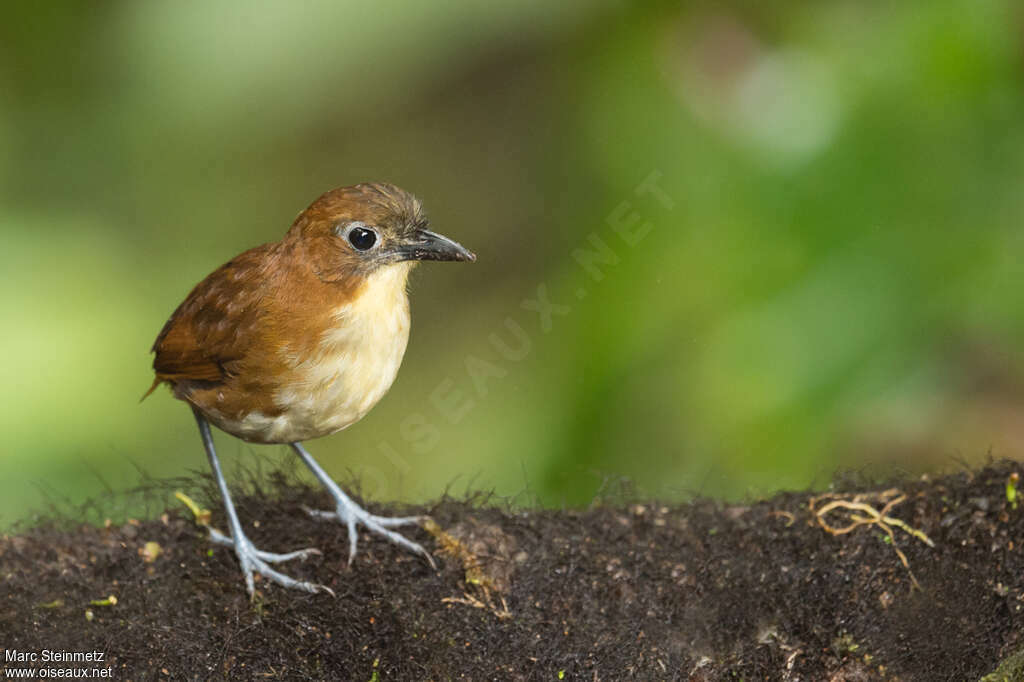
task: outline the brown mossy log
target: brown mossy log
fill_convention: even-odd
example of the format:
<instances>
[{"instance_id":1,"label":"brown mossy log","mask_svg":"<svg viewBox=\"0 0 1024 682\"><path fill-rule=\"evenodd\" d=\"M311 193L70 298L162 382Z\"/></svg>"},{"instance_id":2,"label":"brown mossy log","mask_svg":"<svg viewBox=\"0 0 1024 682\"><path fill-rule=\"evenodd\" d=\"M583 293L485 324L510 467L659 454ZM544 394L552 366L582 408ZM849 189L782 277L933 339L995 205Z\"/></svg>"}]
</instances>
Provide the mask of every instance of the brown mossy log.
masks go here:
<instances>
[{"instance_id":1,"label":"brown mossy log","mask_svg":"<svg viewBox=\"0 0 1024 682\"><path fill-rule=\"evenodd\" d=\"M740 507L704 500L680 505L618 504L577 511L526 510L448 499L426 509L437 525L409 533L435 551L441 571L364 532L356 562L348 568L345 529L309 519L301 507L328 504L322 493L276 477L269 493L238 496L239 512L260 547L272 551L319 546L324 556L286 566L290 575L330 586L338 596L298 594L259 581L257 601L250 603L231 550L210 544L188 509L177 507L155 519L105 527L45 523L0 539L0 666L23 667L2 657L9 652L103 652L103 663L46 663L50 666L111 666L113 679L561 680L827 680L979 680L1024 645L1024 509L1006 489L1018 465L1008 462L931 480L905 480L829 498L794 492ZM819 518L823 500L846 499ZM223 517L212 498L213 525L223 527ZM850 533L833 534L852 522Z\"/></svg>"}]
</instances>

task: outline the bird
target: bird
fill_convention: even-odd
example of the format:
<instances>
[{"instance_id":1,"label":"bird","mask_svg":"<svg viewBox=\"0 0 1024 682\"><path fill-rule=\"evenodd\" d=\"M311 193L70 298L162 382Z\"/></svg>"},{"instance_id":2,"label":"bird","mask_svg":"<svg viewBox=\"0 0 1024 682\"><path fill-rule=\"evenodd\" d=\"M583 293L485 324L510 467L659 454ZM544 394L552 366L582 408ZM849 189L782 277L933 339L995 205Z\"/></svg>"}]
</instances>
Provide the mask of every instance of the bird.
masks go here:
<instances>
[{"instance_id":1,"label":"bird","mask_svg":"<svg viewBox=\"0 0 1024 682\"><path fill-rule=\"evenodd\" d=\"M418 523L422 517L387 517L371 514L345 493L301 444L346 428L363 418L392 386L405 352L411 327L407 283L411 270L421 261L476 261L475 254L453 240L432 231L419 199L391 183L371 182L333 189L321 195L299 214L281 240L250 248L221 266L196 285L166 322L152 346L154 379L143 400L162 384L168 384L174 397L190 405L226 511L230 536L210 527L211 542L232 547L241 567L250 598L254 597L255 574L283 587L312 592L332 592L326 586L289 577L271 565L320 554L314 547L280 554L258 550L242 529L213 443L210 425L251 444L288 444L334 499L334 510L306 510L315 519L336 519L347 526L350 566L356 554L359 525L435 564L429 552L393 529Z\"/></svg>"}]
</instances>

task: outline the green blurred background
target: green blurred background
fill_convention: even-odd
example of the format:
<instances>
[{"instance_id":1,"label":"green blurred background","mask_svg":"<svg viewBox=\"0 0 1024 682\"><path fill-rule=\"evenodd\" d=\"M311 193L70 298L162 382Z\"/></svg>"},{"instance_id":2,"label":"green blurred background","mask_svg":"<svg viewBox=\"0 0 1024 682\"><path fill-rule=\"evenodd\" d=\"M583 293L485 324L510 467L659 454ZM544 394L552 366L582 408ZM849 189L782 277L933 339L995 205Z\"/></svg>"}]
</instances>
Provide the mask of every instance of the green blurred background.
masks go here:
<instances>
[{"instance_id":1,"label":"green blurred background","mask_svg":"<svg viewBox=\"0 0 1024 682\"><path fill-rule=\"evenodd\" d=\"M1011 0L645 4L598 1L492 3L218 2L121 2L10 5L0 32L0 302L1 528L52 502L105 498L140 481L207 469L190 411L163 390L139 404L151 380L149 348L166 318L195 283L240 250L281 237L298 211L331 186L388 179L421 196L436 228L477 251L476 265L424 265L413 275L413 335L398 382L367 419L309 447L336 477L357 476L372 499L416 501L469 487L529 495L545 505L581 504L628 478L639 494L675 499L697 493L735 498L827 482L837 468L935 471L998 456L1024 456L1024 86L1024 11ZM286 448L252 446L216 435L228 472L252 465L252 452L285 463ZM558 312L537 314L539 287Z\"/></svg>"}]
</instances>

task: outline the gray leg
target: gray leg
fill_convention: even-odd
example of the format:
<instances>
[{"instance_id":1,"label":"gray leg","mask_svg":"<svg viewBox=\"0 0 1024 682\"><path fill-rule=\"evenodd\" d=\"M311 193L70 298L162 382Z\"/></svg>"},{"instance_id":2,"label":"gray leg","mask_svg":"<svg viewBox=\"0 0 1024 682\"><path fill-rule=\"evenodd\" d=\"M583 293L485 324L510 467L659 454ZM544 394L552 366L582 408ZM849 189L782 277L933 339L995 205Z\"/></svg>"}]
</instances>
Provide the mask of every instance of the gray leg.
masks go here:
<instances>
[{"instance_id":1,"label":"gray leg","mask_svg":"<svg viewBox=\"0 0 1024 682\"><path fill-rule=\"evenodd\" d=\"M356 555L358 533L356 524L360 523L373 532L386 538L392 542L424 557L432 568L436 569L436 565L430 553L420 545L407 539L389 528L406 525L416 525L423 519L419 516L403 517L382 517L371 514L353 501L326 473L298 441L290 445L322 484L326 487L336 502L336 509L332 511L306 510L313 518L339 520L347 526L349 538L349 565Z\"/></svg>"},{"instance_id":2,"label":"gray leg","mask_svg":"<svg viewBox=\"0 0 1024 682\"><path fill-rule=\"evenodd\" d=\"M253 574L257 573L270 580L287 588L294 588L313 593L323 591L334 595L333 591L325 586L293 579L270 568L267 563L277 563L297 558L303 559L321 552L316 549L306 549L283 554L268 553L257 549L243 532L216 454L208 422L197 409L193 410L208 457L225 505L231 534L230 538L210 527L210 538L215 543L233 546L244 573L247 590L251 598L254 594L254 583Z\"/></svg>"}]
</instances>

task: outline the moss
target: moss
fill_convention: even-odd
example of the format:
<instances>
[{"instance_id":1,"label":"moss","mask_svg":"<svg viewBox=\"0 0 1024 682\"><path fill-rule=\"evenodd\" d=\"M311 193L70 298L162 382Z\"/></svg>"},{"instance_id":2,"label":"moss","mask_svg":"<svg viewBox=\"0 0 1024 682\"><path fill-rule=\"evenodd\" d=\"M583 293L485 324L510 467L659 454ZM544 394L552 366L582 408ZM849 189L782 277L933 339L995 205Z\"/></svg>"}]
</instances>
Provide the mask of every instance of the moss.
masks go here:
<instances>
[{"instance_id":1,"label":"moss","mask_svg":"<svg viewBox=\"0 0 1024 682\"><path fill-rule=\"evenodd\" d=\"M1015 652L1003 660L995 671L985 677L981 678L980 682L1019 682L1024 679L1024 648Z\"/></svg>"},{"instance_id":2,"label":"moss","mask_svg":"<svg viewBox=\"0 0 1024 682\"><path fill-rule=\"evenodd\" d=\"M704 500L676 506L636 502L581 511L517 510L471 501L444 500L426 509L446 535L421 531L416 539L434 548L441 570L435 574L423 561L373 537L363 536L356 562L348 568L345 528L309 521L301 507L328 504L320 493L275 476L261 495L239 494L238 505L256 543L267 551L319 546L325 556L287 565L289 575L329 585L338 597L291 592L260 582L257 602L249 602L232 552L211 547L187 510L177 506L157 519L102 528L53 522L0 539L0 644L10 650L103 651L116 679L503 679L657 679L728 680L838 679L979 680L1003 657L1024 645L1024 514L1006 498L1006 481L1017 465L1005 463L934 480L892 482L907 498L885 513L928 535L935 548L903 533L892 537L909 566L868 526L837 536L824 531L807 506L811 495L790 493L739 508ZM985 680L1020 679L1021 657L1009 659ZM223 513L214 511L212 524L224 527ZM204 506L220 510L213 497Z\"/></svg>"}]
</instances>

